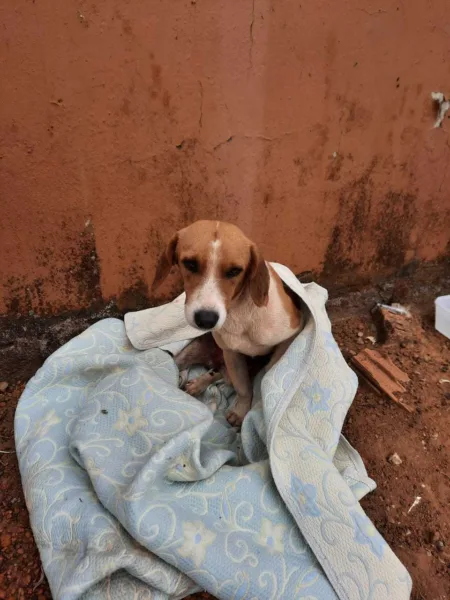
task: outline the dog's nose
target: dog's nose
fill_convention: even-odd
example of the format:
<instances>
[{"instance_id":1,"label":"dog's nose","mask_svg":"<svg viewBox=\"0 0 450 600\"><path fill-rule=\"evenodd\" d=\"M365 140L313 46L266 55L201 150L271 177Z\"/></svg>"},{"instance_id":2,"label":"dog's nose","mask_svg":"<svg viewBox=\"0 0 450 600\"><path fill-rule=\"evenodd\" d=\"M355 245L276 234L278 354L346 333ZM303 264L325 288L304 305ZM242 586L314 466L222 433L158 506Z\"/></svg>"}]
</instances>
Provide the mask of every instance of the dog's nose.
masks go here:
<instances>
[{"instance_id":1,"label":"dog's nose","mask_svg":"<svg viewBox=\"0 0 450 600\"><path fill-rule=\"evenodd\" d=\"M215 311L205 310L195 311L194 319L197 326L201 329L209 330L213 328L217 323L219 319L219 315Z\"/></svg>"}]
</instances>

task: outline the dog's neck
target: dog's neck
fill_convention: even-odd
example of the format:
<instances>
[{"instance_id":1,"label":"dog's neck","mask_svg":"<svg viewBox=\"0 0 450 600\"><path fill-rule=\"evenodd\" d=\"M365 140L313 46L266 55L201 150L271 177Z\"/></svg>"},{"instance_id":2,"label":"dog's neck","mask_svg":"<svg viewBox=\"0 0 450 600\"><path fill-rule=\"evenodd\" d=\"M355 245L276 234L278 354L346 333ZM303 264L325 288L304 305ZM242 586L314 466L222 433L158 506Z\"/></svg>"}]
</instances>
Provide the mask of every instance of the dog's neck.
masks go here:
<instances>
[{"instance_id":1,"label":"dog's neck","mask_svg":"<svg viewBox=\"0 0 450 600\"><path fill-rule=\"evenodd\" d=\"M296 306L291 295L287 293L280 278L270 266L270 283L267 305L260 307L256 306L249 293L244 293L234 300L229 308L226 320L221 329L213 334L219 346L224 349L229 349L253 356L269 353L276 345L291 337L303 327L302 311Z\"/></svg>"}]
</instances>

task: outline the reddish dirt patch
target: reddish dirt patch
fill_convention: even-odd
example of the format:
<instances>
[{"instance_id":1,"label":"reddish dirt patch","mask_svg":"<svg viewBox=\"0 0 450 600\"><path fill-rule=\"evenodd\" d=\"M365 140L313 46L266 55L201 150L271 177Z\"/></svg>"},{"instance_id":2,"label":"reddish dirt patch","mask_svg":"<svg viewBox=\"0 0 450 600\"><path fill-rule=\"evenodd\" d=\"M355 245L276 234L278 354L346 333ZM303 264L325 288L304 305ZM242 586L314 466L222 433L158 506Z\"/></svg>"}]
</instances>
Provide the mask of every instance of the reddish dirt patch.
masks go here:
<instances>
[{"instance_id":1,"label":"reddish dirt patch","mask_svg":"<svg viewBox=\"0 0 450 600\"><path fill-rule=\"evenodd\" d=\"M10 600L46 600L51 598L46 582L43 576L40 559L29 525L28 515L23 498L20 476L14 451L13 422L16 403L23 389L23 385L19 384L0 396L0 469L0 506L1 522L0 545L0 598ZM2 452L13 452L6 455Z\"/></svg>"},{"instance_id":2,"label":"reddish dirt patch","mask_svg":"<svg viewBox=\"0 0 450 600\"><path fill-rule=\"evenodd\" d=\"M370 475L378 484L378 489L363 500L364 508L394 550L410 571L414 581L414 600L448 600L450 596L450 515L448 509L450 497L450 383L438 383L442 379L450 379L450 342L435 332L430 317L425 316L411 321L404 336L391 338L384 347L387 355L411 377L404 399L415 408L415 414L410 414L362 383L345 424L345 434L362 455ZM2 530L0 536L0 598L13 599L49 600L51 596L46 581L38 585L41 575L40 561L29 527L15 454L0 454L0 510L2 517ZM376 335L371 319L353 315L336 317L334 321L334 333L344 353L348 358L366 346L375 347L367 337ZM23 387L17 383L0 396L0 450L14 451L13 428L14 409ZM397 467L386 460L395 451L403 461ZM213 599L210 595L203 593L190 597L197 599ZM419 495L421 502L410 510L414 501Z\"/></svg>"},{"instance_id":3,"label":"reddish dirt patch","mask_svg":"<svg viewBox=\"0 0 450 600\"><path fill-rule=\"evenodd\" d=\"M450 498L450 445L448 435L450 424L450 383L439 383L444 379L450 379L450 342L434 331L431 318L426 316L422 318L413 318L402 339L388 340L384 349L395 364L408 374L411 380L403 397L416 411L412 414L362 384L351 408L344 429L344 434L361 453L370 476L377 482L377 489L362 501L364 508L393 549L409 570L414 580L414 600L447 600L450 596L450 515L448 510ZM336 338L345 354L349 355L372 343L364 338L376 334L369 319L353 318L340 320L334 324ZM395 451L403 461L399 466L392 465L387 460ZM421 497L420 503L411 509L416 497Z\"/></svg>"}]
</instances>

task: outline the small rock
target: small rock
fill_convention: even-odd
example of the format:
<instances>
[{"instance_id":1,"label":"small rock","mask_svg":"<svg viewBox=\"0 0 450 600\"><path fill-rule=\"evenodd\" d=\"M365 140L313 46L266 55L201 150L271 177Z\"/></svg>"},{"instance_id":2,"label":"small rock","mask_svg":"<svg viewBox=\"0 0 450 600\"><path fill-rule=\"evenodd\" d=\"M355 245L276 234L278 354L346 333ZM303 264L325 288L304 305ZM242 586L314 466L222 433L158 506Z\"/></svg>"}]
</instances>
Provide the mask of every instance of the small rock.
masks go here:
<instances>
[{"instance_id":1,"label":"small rock","mask_svg":"<svg viewBox=\"0 0 450 600\"><path fill-rule=\"evenodd\" d=\"M440 441L437 437L431 437L428 442L430 447L431 448L439 450L440 449L442 445Z\"/></svg>"},{"instance_id":2,"label":"small rock","mask_svg":"<svg viewBox=\"0 0 450 600\"><path fill-rule=\"evenodd\" d=\"M400 347L404 349L405 348L407 347L407 343L405 341L401 341L403 342L400 342Z\"/></svg>"},{"instance_id":3,"label":"small rock","mask_svg":"<svg viewBox=\"0 0 450 600\"><path fill-rule=\"evenodd\" d=\"M392 464L397 466L401 464L402 464L403 461L397 453L394 453L388 457L388 461Z\"/></svg>"},{"instance_id":4,"label":"small rock","mask_svg":"<svg viewBox=\"0 0 450 600\"><path fill-rule=\"evenodd\" d=\"M0 393L4 393L8 388L9 386L8 382L2 381L4 382L0 382Z\"/></svg>"},{"instance_id":5,"label":"small rock","mask_svg":"<svg viewBox=\"0 0 450 600\"><path fill-rule=\"evenodd\" d=\"M364 335L363 331L359 331L357 335L358 335L359 338L362 338Z\"/></svg>"},{"instance_id":6,"label":"small rock","mask_svg":"<svg viewBox=\"0 0 450 600\"><path fill-rule=\"evenodd\" d=\"M436 549L440 552L442 552L444 548L445 545L443 541L442 540L438 540L436 543Z\"/></svg>"}]
</instances>

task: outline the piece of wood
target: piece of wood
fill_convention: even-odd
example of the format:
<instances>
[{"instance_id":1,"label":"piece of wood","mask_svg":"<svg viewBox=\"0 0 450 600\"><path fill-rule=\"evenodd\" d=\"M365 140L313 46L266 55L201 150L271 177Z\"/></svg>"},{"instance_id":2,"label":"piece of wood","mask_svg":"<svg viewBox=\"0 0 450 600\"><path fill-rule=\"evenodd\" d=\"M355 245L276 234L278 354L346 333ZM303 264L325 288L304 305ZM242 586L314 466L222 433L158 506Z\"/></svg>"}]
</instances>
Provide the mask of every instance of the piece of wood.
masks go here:
<instances>
[{"instance_id":1,"label":"piece of wood","mask_svg":"<svg viewBox=\"0 0 450 600\"><path fill-rule=\"evenodd\" d=\"M358 377L360 381L361 381L366 385L374 392L379 396L382 396L380 389L376 387L364 373L353 363L352 362L352 366L354 371Z\"/></svg>"},{"instance_id":2,"label":"piece of wood","mask_svg":"<svg viewBox=\"0 0 450 600\"><path fill-rule=\"evenodd\" d=\"M413 321L410 314L397 314L391 311L386 307L379 305L372 310L372 317L377 330L377 341L382 344L390 343L394 344L404 342L409 342L417 336L417 326Z\"/></svg>"},{"instance_id":3,"label":"piece of wood","mask_svg":"<svg viewBox=\"0 0 450 600\"><path fill-rule=\"evenodd\" d=\"M402 383L408 383L410 380L409 376L403 371L395 365L391 359L387 357L383 357L378 351L368 348L359 354L364 354L369 357L372 362L387 375Z\"/></svg>"},{"instance_id":4,"label":"piece of wood","mask_svg":"<svg viewBox=\"0 0 450 600\"><path fill-rule=\"evenodd\" d=\"M410 381L408 375L400 369L388 358L383 357L377 350L365 349L352 359L353 365L370 381L394 402L411 413L415 410L395 394L407 392L402 384Z\"/></svg>"}]
</instances>

